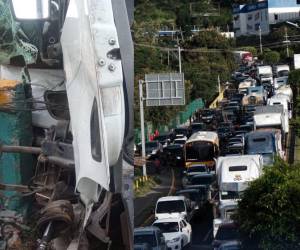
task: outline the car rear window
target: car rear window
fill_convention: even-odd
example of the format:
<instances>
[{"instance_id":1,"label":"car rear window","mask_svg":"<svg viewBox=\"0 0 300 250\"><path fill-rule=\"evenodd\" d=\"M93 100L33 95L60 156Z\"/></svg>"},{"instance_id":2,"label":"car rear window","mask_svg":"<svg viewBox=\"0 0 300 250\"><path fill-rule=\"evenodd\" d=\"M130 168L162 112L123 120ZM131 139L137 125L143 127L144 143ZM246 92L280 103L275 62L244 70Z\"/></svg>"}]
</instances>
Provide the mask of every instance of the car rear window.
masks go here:
<instances>
[{"instance_id":1,"label":"car rear window","mask_svg":"<svg viewBox=\"0 0 300 250\"><path fill-rule=\"evenodd\" d=\"M156 243L155 234L152 232L145 232L143 235L142 233L136 234L134 236L134 243L137 244L142 244L146 243L150 245L151 247L155 247L157 246Z\"/></svg>"},{"instance_id":2,"label":"car rear window","mask_svg":"<svg viewBox=\"0 0 300 250\"><path fill-rule=\"evenodd\" d=\"M158 202L156 210L157 213L176 213L183 212L185 211L185 207L184 202L183 200L171 200L169 201L162 201Z\"/></svg>"}]
</instances>

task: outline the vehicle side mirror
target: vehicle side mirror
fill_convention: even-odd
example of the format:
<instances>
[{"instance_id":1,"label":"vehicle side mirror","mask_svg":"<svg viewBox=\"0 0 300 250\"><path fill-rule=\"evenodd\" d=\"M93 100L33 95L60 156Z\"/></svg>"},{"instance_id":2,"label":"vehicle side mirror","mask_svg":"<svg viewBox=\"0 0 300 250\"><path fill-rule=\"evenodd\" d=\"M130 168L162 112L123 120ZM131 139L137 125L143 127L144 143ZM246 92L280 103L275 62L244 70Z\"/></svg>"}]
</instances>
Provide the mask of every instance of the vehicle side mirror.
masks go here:
<instances>
[{"instance_id":1,"label":"vehicle side mirror","mask_svg":"<svg viewBox=\"0 0 300 250\"><path fill-rule=\"evenodd\" d=\"M21 0L11 0L11 4L15 18L18 20L44 20L49 18L50 14L50 1L48 0L25 0L27 1Z\"/></svg>"}]
</instances>

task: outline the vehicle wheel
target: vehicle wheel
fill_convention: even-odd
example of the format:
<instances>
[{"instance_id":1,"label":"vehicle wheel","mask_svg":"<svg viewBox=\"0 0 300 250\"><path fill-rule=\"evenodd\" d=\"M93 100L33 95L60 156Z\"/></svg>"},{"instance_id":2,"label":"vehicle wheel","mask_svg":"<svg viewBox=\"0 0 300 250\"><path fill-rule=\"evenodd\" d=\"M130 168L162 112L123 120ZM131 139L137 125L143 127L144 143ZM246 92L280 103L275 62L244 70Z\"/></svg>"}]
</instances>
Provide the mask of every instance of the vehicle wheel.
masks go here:
<instances>
[{"instance_id":1,"label":"vehicle wheel","mask_svg":"<svg viewBox=\"0 0 300 250\"><path fill-rule=\"evenodd\" d=\"M179 248L183 250L184 248L184 243L182 239L181 242L181 248Z\"/></svg>"}]
</instances>

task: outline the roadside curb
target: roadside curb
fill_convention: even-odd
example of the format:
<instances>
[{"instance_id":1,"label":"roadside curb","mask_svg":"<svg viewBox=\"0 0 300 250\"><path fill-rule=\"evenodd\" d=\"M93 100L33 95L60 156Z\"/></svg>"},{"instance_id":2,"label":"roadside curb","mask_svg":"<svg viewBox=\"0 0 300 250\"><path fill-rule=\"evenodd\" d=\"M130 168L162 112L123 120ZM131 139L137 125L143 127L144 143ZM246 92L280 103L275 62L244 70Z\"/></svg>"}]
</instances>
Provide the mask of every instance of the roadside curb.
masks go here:
<instances>
[{"instance_id":1,"label":"roadside curb","mask_svg":"<svg viewBox=\"0 0 300 250\"><path fill-rule=\"evenodd\" d=\"M167 195L168 196L172 195L175 191L176 189L175 185L176 181L175 178L175 174L174 169L171 168L172 176L172 180L171 185L169 191ZM144 227L148 225L150 221L154 220L154 214L151 214L140 226L140 227Z\"/></svg>"}]
</instances>

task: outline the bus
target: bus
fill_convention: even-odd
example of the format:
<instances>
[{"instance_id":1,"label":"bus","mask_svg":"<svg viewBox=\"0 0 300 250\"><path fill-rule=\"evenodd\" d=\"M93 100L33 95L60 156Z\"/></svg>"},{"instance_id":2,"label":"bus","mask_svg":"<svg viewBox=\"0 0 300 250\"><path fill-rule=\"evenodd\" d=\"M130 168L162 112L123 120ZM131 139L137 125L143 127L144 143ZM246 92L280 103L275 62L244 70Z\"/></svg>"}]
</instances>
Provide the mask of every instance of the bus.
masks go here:
<instances>
[{"instance_id":1,"label":"bus","mask_svg":"<svg viewBox=\"0 0 300 250\"><path fill-rule=\"evenodd\" d=\"M203 165L207 166L211 170L215 170L216 159L219 155L219 140L217 132L205 131L200 131L195 133L189 138L185 144L184 149L185 163L185 167L188 168L194 165Z\"/></svg>"}]
</instances>

